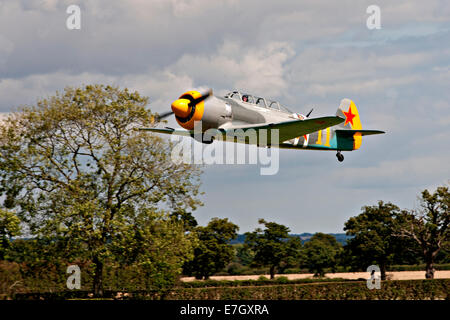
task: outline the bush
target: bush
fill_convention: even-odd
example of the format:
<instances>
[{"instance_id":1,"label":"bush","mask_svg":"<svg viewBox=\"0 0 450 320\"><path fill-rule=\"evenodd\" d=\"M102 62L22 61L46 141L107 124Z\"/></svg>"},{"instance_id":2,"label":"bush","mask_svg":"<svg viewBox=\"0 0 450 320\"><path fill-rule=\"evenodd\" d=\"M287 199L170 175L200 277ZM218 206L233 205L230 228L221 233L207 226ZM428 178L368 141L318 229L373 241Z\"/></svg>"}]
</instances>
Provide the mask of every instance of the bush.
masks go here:
<instances>
[{"instance_id":1,"label":"bush","mask_svg":"<svg viewBox=\"0 0 450 320\"><path fill-rule=\"evenodd\" d=\"M5 299L10 296L17 292L25 292L23 285L23 281L22 277L20 273L20 268L19 264L14 262L0 261L0 300Z\"/></svg>"},{"instance_id":2,"label":"bush","mask_svg":"<svg viewBox=\"0 0 450 320\"><path fill-rule=\"evenodd\" d=\"M243 268L241 264L237 263L231 263L228 267L227 269L227 273L230 275L240 275L243 270Z\"/></svg>"},{"instance_id":3,"label":"bush","mask_svg":"<svg viewBox=\"0 0 450 320\"><path fill-rule=\"evenodd\" d=\"M287 277L283 276L280 276L275 278L275 282L279 284L285 284L289 283L289 279Z\"/></svg>"}]
</instances>

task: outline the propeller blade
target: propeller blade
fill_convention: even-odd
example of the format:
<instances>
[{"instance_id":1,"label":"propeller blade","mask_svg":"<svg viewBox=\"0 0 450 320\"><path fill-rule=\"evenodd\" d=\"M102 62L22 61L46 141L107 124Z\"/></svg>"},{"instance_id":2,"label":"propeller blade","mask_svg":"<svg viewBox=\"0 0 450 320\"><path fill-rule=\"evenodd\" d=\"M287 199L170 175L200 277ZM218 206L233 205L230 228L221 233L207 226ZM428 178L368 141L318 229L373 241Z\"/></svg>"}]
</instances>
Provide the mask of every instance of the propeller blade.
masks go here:
<instances>
[{"instance_id":1,"label":"propeller blade","mask_svg":"<svg viewBox=\"0 0 450 320\"><path fill-rule=\"evenodd\" d=\"M306 116L308 118L312 112L313 111L313 107Z\"/></svg>"},{"instance_id":2,"label":"propeller blade","mask_svg":"<svg viewBox=\"0 0 450 320\"><path fill-rule=\"evenodd\" d=\"M172 111L167 111L169 112L165 112L161 114L157 114L159 115L155 116L155 120L158 121L159 121L175 113Z\"/></svg>"},{"instance_id":3,"label":"propeller blade","mask_svg":"<svg viewBox=\"0 0 450 320\"><path fill-rule=\"evenodd\" d=\"M210 89L200 97L191 101L189 104L189 106L193 106L196 105L210 97L213 93L212 89Z\"/></svg>"}]
</instances>

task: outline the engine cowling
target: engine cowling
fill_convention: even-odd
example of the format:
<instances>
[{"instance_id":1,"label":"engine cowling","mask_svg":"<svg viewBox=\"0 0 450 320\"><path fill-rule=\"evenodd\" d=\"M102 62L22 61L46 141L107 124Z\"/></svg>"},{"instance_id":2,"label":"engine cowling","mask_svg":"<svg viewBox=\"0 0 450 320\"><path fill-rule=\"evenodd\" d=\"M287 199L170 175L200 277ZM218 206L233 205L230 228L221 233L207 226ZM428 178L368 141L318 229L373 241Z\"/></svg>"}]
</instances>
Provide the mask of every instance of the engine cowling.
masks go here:
<instances>
[{"instance_id":1,"label":"engine cowling","mask_svg":"<svg viewBox=\"0 0 450 320\"><path fill-rule=\"evenodd\" d=\"M172 110L175 114L176 120L180 126L188 130L194 129L194 121L201 121L204 113L204 106L205 102L203 100L199 103L190 105L194 100L199 98L203 95L196 91L189 91L180 96L180 98L174 101L171 106Z\"/></svg>"},{"instance_id":2,"label":"engine cowling","mask_svg":"<svg viewBox=\"0 0 450 320\"><path fill-rule=\"evenodd\" d=\"M176 120L180 126L188 130L193 130L196 121L201 121L202 127L202 131L212 128L217 128L225 122L231 121L232 117L232 108L224 101L212 96L196 104L195 105L195 100L201 98L202 96L198 91L188 91L183 94L176 100L172 103L171 107L176 117Z\"/></svg>"}]
</instances>

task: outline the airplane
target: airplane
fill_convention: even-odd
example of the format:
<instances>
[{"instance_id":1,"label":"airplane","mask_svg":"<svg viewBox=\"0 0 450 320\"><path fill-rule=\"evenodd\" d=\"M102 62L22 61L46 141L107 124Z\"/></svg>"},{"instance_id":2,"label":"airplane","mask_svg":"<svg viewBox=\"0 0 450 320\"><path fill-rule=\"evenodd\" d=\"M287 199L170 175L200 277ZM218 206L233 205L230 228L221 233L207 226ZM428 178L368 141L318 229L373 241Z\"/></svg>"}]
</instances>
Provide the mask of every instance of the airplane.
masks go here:
<instances>
[{"instance_id":1,"label":"airplane","mask_svg":"<svg viewBox=\"0 0 450 320\"><path fill-rule=\"evenodd\" d=\"M156 116L154 120L158 121L174 114L177 122L184 130L180 130L167 127L163 128L150 127L138 129L159 133L189 136L203 143L211 143L216 139L241 143L254 144L265 147L276 147L284 149L327 150L337 151L336 155L339 163L345 159L340 151L350 151L359 149L362 143L362 136L386 133L379 130L363 130L357 107L351 99L342 99L335 116L309 118L312 110L305 115L293 112L276 101L234 90L222 97L213 95L212 90L202 93L192 90L186 92L171 104L172 111L166 112ZM266 141L271 141L270 137L272 129L278 129L278 141L264 144L261 135L262 129L266 131ZM246 135L251 129L259 135L256 140L249 139ZM195 134L194 125L202 124L200 135Z\"/></svg>"}]
</instances>

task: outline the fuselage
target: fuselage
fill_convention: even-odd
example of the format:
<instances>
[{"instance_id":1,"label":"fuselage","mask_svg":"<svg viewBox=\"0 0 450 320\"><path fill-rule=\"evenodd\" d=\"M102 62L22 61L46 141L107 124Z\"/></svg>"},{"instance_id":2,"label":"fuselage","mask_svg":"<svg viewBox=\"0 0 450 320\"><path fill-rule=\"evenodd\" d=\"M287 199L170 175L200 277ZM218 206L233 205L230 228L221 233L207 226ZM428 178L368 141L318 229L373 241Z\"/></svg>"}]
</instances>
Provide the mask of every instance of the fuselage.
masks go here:
<instances>
[{"instance_id":1,"label":"fuselage","mask_svg":"<svg viewBox=\"0 0 450 320\"><path fill-rule=\"evenodd\" d=\"M222 97L213 97L208 103L207 109L209 106L209 102L227 105L227 109L231 110L226 117L222 117L221 123L217 127L226 129L232 127L250 124L260 124L275 123L300 119L308 119L303 114L291 112L288 108L281 106L277 101L269 101L263 98L254 97L250 96L248 103L242 100L243 95L236 91ZM343 143L342 139L339 139L339 144L334 127L330 127L323 130L318 131L283 142L277 147L288 149L304 149L327 150L353 150L353 142ZM205 124L207 128L215 127L218 123L211 123L211 127ZM214 98L218 101L214 102ZM257 99L264 99L259 101Z\"/></svg>"},{"instance_id":2,"label":"fuselage","mask_svg":"<svg viewBox=\"0 0 450 320\"><path fill-rule=\"evenodd\" d=\"M172 111L155 116L160 120L174 113L177 123L185 130L179 130L172 128L138 128L142 130L181 136L189 136L202 143L211 144L215 140L219 140L256 145L260 147L274 147L292 149L337 150L336 156L341 163L345 159L340 151L352 151L360 148L363 136L386 133L380 130L363 130L358 110L354 102L347 98L342 99L334 116L308 118L312 111L308 112L307 116L291 111L277 102L235 91L229 93L223 97L215 97L211 89L203 94L197 91L188 91L183 94L171 104Z\"/></svg>"},{"instance_id":3,"label":"fuselage","mask_svg":"<svg viewBox=\"0 0 450 320\"><path fill-rule=\"evenodd\" d=\"M187 91L177 100L172 103L172 109L180 126L188 130L194 130L194 123L201 123L201 132L205 132L210 129L223 129L227 131L238 128L248 126L269 125L298 120L305 120L309 118L301 114L293 112L277 102L237 91L230 92L223 97L218 97L208 93L208 99L203 99L201 94L196 91ZM280 148L299 149L332 150L349 151L358 149L361 143L361 133L343 134L343 130L361 129L357 108L351 100L343 99L337 111L336 116L350 120L342 124L335 125L324 129L306 134L284 141L280 141L276 146ZM213 141L202 136L200 140L205 143ZM236 142L251 143L244 139Z\"/></svg>"}]
</instances>

